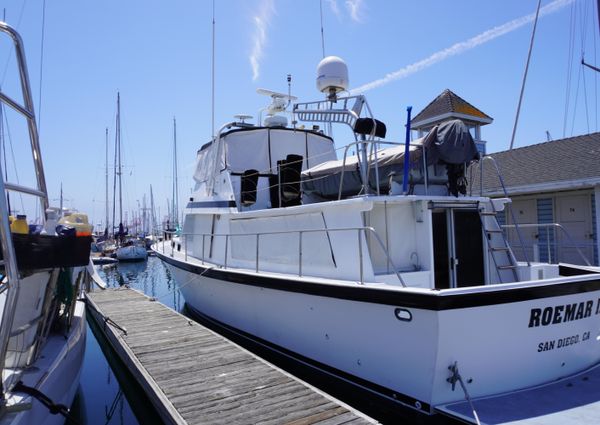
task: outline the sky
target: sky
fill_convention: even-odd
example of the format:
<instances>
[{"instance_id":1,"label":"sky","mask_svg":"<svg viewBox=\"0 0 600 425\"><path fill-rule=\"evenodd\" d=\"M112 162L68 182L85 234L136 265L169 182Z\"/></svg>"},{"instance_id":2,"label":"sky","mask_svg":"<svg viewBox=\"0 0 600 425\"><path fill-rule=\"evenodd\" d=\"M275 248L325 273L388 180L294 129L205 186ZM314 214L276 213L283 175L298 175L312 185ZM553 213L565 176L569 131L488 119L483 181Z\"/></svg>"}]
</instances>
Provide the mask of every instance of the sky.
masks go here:
<instances>
[{"instance_id":1,"label":"sky","mask_svg":"<svg viewBox=\"0 0 600 425\"><path fill-rule=\"evenodd\" d=\"M180 206L189 198L196 151L211 138L212 1L104 0L100 2L25 0L0 0L0 10L23 37L40 134L41 148L51 203L57 205L62 183L65 205L87 213L95 224L105 220L105 128L109 129L110 152L109 165L113 165L116 98L120 91L123 156L123 207L131 214L153 186L156 209L165 215L172 185L173 116L177 121L178 166ZM256 116L270 100L255 93L258 87L287 93L286 74L292 74L292 92L301 102L324 99L315 86L316 66L324 55L337 55L347 62L352 93L364 93L375 116L387 124L389 140L403 141L407 106L413 106L413 117L447 87L495 120L481 129L489 153L509 149L537 4L537 0L424 0L416 1L351 0L215 0L215 128L242 113ZM515 140L516 147L598 131L598 73L580 66L581 58L597 66L598 17L594 0L543 0ZM25 183L34 177L26 172L29 151L24 125L10 124L3 131L11 133L6 166L10 178ZM0 45L1 85L9 95L19 98L14 58L5 39ZM351 133L335 133L338 148L352 141ZM110 170L110 210L112 215L112 174ZM321 8L324 36L321 40Z\"/></svg>"}]
</instances>

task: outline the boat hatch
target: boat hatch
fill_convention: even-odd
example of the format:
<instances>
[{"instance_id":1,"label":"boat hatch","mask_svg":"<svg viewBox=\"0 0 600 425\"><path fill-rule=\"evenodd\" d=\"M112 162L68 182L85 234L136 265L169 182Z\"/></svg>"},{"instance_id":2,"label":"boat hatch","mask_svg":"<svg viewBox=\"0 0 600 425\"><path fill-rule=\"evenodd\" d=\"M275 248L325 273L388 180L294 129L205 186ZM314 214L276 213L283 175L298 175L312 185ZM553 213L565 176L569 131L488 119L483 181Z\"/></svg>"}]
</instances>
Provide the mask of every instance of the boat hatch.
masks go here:
<instances>
[{"instance_id":1,"label":"boat hatch","mask_svg":"<svg viewBox=\"0 0 600 425\"><path fill-rule=\"evenodd\" d=\"M592 424L600 423L600 365L596 365L584 372L555 382L519 391L496 396L471 400L481 424L503 424L507 423L523 425L536 424L558 425L587 423ZM476 423L470 403L465 401L436 406L436 411L452 418L457 419L470 423ZM458 385L455 391L461 391Z\"/></svg>"}]
</instances>

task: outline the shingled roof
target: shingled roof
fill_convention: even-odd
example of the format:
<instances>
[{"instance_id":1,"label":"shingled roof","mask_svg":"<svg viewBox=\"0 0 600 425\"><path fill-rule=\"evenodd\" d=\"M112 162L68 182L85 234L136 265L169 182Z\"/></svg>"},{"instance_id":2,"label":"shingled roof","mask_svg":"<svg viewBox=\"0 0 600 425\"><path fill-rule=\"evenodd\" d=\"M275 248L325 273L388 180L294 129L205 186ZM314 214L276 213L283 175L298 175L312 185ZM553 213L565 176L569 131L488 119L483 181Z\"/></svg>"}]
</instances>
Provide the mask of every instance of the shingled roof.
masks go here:
<instances>
[{"instance_id":1,"label":"shingled roof","mask_svg":"<svg viewBox=\"0 0 600 425\"><path fill-rule=\"evenodd\" d=\"M491 155L498 165L509 194L525 193L562 190L589 187L600 184L600 132L536 144L507 151L498 152ZM485 161L483 168L483 191L493 195L502 191L497 174L490 161ZM473 164L473 193L479 193L479 164Z\"/></svg>"},{"instance_id":2,"label":"shingled roof","mask_svg":"<svg viewBox=\"0 0 600 425\"><path fill-rule=\"evenodd\" d=\"M453 118L457 118L465 120L470 120L484 124L492 123L493 119L448 89L446 89L411 120L411 126L415 128L435 122L439 122L438 119Z\"/></svg>"}]
</instances>

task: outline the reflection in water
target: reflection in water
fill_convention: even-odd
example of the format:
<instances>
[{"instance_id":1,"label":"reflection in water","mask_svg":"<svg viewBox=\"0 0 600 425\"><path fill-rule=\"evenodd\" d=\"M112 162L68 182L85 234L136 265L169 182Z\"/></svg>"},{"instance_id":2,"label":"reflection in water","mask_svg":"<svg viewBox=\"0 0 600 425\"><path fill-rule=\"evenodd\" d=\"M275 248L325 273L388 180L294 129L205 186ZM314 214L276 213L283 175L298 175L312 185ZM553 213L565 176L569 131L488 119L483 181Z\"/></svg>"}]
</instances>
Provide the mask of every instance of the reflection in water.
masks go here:
<instances>
[{"instance_id":1,"label":"reflection in water","mask_svg":"<svg viewBox=\"0 0 600 425\"><path fill-rule=\"evenodd\" d=\"M81 376L80 390L73 406L72 411L79 424L86 425L121 425L160 424L161 422L151 407L149 402L124 365L111 350L107 350L105 341L102 348L88 325L85 359ZM143 292L175 310L180 311L183 301L167 269L157 257L149 257L147 262L125 263L98 268L100 275L110 288L126 285Z\"/></svg>"}]
</instances>

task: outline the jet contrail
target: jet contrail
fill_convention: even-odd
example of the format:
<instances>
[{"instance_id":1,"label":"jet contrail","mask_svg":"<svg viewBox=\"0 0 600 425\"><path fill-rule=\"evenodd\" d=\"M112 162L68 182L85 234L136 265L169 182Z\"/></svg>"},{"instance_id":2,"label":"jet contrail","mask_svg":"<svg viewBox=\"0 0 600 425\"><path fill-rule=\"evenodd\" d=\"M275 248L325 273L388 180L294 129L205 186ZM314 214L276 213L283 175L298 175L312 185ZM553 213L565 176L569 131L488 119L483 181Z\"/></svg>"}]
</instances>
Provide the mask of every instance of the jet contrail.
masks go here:
<instances>
[{"instance_id":1,"label":"jet contrail","mask_svg":"<svg viewBox=\"0 0 600 425\"><path fill-rule=\"evenodd\" d=\"M260 65L263 55L264 47L267 41L267 29L270 23L272 17L275 11L274 0L263 0L260 6L259 13L253 17L255 25L255 33L253 37L253 47L249 56L249 60L251 64L253 75L252 80L256 81L260 73Z\"/></svg>"},{"instance_id":2,"label":"jet contrail","mask_svg":"<svg viewBox=\"0 0 600 425\"><path fill-rule=\"evenodd\" d=\"M447 48L437 52L426 58L412 64L408 65L397 71L389 73L382 78L376 80L358 87L351 90L351 94L356 94L363 93L369 90L383 86L393 81L404 78L431 66L448 58L472 49L513 31L531 22L535 19L535 13L512 20L502 25L499 25L465 41L457 43ZM574 2L574 0L556 0L540 9L539 16L541 17L555 12Z\"/></svg>"}]
</instances>

